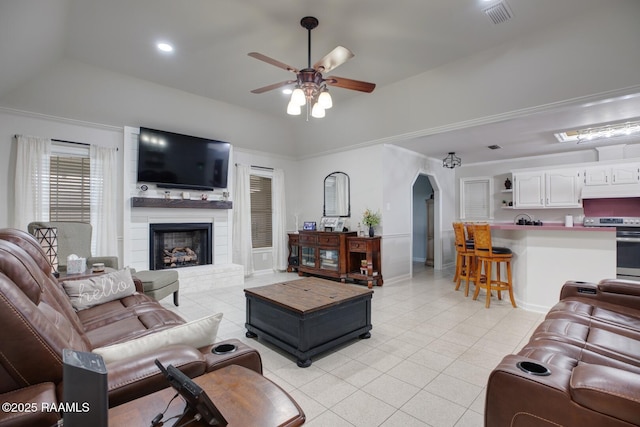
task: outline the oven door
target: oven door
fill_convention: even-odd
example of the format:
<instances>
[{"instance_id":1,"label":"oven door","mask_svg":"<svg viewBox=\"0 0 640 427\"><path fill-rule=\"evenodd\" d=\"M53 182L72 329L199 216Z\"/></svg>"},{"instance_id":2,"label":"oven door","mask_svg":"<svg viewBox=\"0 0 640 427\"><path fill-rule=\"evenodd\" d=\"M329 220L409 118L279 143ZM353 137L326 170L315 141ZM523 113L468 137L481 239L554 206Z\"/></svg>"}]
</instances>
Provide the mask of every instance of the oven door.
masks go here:
<instances>
[{"instance_id":1,"label":"oven door","mask_svg":"<svg viewBox=\"0 0 640 427\"><path fill-rule=\"evenodd\" d=\"M617 248L617 277L625 279L640 280L640 229L632 228L619 227L616 234Z\"/></svg>"}]
</instances>

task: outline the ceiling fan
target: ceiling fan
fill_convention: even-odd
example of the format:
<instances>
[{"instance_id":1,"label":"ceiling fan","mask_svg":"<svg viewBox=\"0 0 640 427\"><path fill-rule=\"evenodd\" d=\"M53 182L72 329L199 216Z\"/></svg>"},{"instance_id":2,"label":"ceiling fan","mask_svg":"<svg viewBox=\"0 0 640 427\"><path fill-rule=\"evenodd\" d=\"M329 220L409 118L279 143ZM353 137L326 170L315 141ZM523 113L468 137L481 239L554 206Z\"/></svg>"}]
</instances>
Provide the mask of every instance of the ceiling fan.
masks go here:
<instances>
[{"instance_id":1,"label":"ceiling fan","mask_svg":"<svg viewBox=\"0 0 640 427\"><path fill-rule=\"evenodd\" d=\"M369 93L373 91L376 84L334 76L323 77L322 73L331 71L354 56L350 50L342 46L338 46L311 67L311 30L317 27L319 22L315 17L308 16L301 19L300 25L308 31L308 63L306 68L300 70L264 55L256 52L250 52L249 56L296 74L296 79L288 80L252 90L251 92L258 94L282 87L296 84L287 108L287 113L293 115L301 115L301 107L307 104L307 115L311 106L311 116L318 118L324 117L326 109L331 108L332 102L327 86L332 86Z\"/></svg>"}]
</instances>

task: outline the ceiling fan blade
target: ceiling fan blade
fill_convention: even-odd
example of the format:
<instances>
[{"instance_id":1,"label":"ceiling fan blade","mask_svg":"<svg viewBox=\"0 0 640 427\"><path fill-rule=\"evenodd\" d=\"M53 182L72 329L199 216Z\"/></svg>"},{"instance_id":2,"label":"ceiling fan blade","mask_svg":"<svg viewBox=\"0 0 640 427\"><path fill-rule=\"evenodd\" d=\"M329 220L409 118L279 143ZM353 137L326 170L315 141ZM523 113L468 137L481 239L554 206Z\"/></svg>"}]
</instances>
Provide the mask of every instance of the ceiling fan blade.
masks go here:
<instances>
[{"instance_id":1,"label":"ceiling fan blade","mask_svg":"<svg viewBox=\"0 0 640 427\"><path fill-rule=\"evenodd\" d=\"M298 70L294 67L290 66L286 64L264 55L257 52L250 52L248 55L254 58L265 62L275 66L294 73L298 73Z\"/></svg>"},{"instance_id":2,"label":"ceiling fan blade","mask_svg":"<svg viewBox=\"0 0 640 427\"><path fill-rule=\"evenodd\" d=\"M287 80L289 81L285 81L273 84L259 88L252 90L251 91L252 93L259 94L272 90L289 85L297 82L295 81L297 80Z\"/></svg>"},{"instance_id":3,"label":"ceiling fan blade","mask_svg":"<svg viewBox=\"0 0 640 427\"><path fill-rule=\"evenodd\" d=\"M331 76L324 79L327 85L334 86L346 89L355 90L370 93L375 89L376 85L373 83L349 79L335 76Z\"/></svg>"},{"instance_id":4,"label":"ceiling fan blade","mask_svg":"<svg viewBox=\"0 0 640 427\"><path fill-rule=\"evenodd\" d=\"M354 56L354 55L350 50L342 46L338 46L320 60L314 64L313 68L317 71L321 73L329 72L345 62Z\"/></svg>"}]
</instances>

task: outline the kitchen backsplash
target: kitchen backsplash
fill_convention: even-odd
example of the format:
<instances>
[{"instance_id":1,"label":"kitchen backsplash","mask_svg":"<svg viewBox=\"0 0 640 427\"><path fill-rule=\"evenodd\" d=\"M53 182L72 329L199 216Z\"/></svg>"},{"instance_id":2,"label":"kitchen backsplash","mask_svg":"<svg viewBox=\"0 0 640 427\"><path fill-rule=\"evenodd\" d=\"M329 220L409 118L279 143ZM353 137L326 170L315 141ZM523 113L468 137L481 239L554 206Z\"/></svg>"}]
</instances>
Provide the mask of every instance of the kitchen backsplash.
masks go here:
<instances>
[{"instance_id":1,"label":"kitchen backsplash","mask_svg":"<svg viewBox=\"0 0 640 427\"><path fill-rule=\"evenodd\" d=\"M584 215L594 217L640 217L640 198L605 198L603 199L584 199L583 202Z\"/></svg>"}]
</instances>

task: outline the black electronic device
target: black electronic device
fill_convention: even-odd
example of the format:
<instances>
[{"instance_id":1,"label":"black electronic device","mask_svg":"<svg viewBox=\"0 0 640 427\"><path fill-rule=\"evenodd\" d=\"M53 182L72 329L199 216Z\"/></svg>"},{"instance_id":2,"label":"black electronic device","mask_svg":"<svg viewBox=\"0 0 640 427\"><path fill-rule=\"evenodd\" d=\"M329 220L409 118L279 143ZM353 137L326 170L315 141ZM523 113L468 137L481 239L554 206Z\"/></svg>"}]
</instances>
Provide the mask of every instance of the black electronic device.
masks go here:
<instances>
[{"instance_id":1,"label":"black electronic device","mask_svg":"<svg viewBox=\"0 0 640 427\"><path fill-rule=\"evenodd\" d=\"M70 349L63 349L63 403L61 407L63 414L63 422L65 427L83 427L87 426L108 427L108 417L107 372L103 357L95 353L77 351Z\"/></svg>"},{"instance_id":2,"label":"black electronic device","mask_svg":"<svg viewBox=\"0 0 640 427\"><path fill-rule=\"evenodd\" d=\"M231 144L227 142L141 127L138 142L137 182L155 183L159 188L174 188L212 191L215 188L227 188L227 182Z\"/></svg>"},{"instance_id":3,"label":"black electronic device","mask_svg":"<svg viewBox=\"0 0 640 427\"><path fill-rule=\"evenodd\" d=\"M172 365L169 365L165 368L160 361L156 359L155 363L167 379L171 385L185 400L189 408L194 411L202 417L202 421L208 424L222 427L227 426L227 421L209 398L205 391L186 375Z\"/></svg>"}]
</instances>

